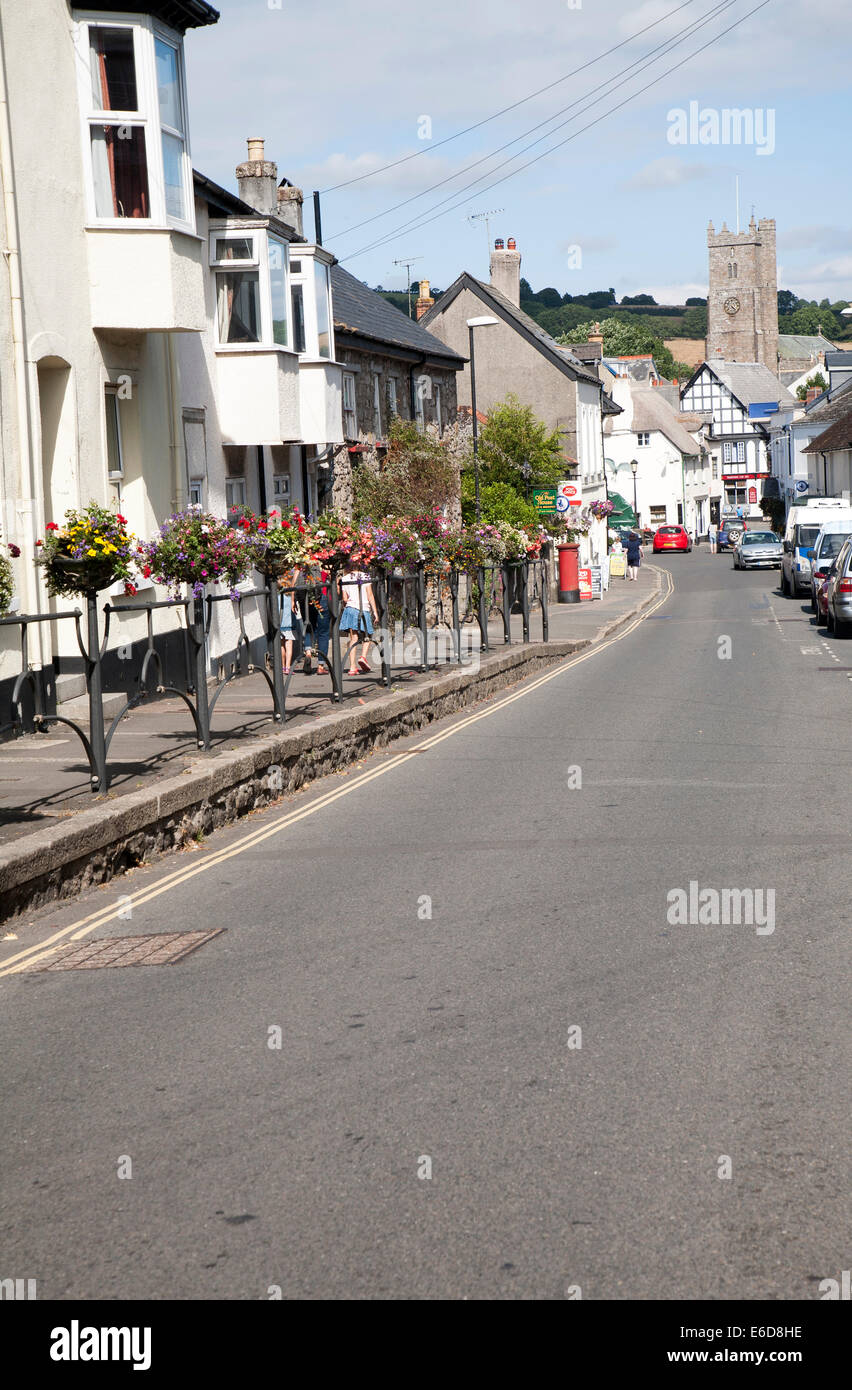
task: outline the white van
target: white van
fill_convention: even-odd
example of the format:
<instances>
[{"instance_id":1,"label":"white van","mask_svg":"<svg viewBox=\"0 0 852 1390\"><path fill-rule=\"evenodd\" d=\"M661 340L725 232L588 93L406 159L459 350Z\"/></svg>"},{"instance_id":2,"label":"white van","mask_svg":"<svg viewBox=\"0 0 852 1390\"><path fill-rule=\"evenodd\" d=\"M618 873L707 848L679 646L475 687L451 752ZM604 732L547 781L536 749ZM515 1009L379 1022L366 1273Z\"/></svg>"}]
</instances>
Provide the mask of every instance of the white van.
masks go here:
<instances>
[{"instance_id":1,"label":"white van","mask_svg":"<svg viewBox=\"0 0 852 1390\"><path fill-rule=\"evenodd\" d=\"M811 589L811 552L825 522L852 521L852 505L841 498L820 498L811 500L805 505L791 507L787 517L784 536L780 586L782 594L792 598Z\"/></svg>"},{"instance_id":2,"label":"white van","mask_svg":"<svg viewBox=\"0 0 852 1390\"><path fill-rule=\"evenodd\" d=\"M852 512L850 515L836 519L825 519L813 548L811 558L811 581L810 588L812 612L817 613L817 589L825 577L833 562L838 556L846 539L852 536Z\"/></svg>"}]
</instances>

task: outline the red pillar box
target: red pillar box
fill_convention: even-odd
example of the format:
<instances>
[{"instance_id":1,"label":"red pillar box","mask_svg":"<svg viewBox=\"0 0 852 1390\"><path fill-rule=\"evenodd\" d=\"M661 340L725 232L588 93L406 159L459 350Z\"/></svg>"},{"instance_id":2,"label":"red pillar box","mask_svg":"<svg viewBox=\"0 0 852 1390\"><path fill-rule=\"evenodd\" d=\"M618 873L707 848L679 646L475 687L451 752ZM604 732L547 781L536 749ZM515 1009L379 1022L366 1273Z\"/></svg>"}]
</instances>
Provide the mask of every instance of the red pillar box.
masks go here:
<instances>
[{"instance_id":1,"label":"red pillar box","mask_svg":"<svg viewBox=\"0 0 852 1390\"><path fill-rule=\"evenodd\" d=\"M558 546L559 585L558 592L558 603L580 603L579 568L578 564L579 550L579 543L566 543Z\"/></svg>"}]
</instances>

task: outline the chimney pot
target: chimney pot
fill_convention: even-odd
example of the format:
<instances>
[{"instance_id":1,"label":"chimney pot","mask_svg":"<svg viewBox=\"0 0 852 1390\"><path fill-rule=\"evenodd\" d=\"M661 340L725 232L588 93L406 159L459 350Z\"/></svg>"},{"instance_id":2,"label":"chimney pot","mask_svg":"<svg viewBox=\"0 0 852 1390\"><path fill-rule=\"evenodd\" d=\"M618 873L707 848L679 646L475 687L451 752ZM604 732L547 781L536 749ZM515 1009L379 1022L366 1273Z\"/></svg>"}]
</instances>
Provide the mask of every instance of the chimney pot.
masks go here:
<instances>
[{"instance_id":1,"label":"chimney pot","mask_svg":"<svg viewBox=\"0 0 852 1390\"><path fill-rule=\"evenodd\" d=\"M264 160L264 146L265 142L264 138L253 137L247 139L248 161L253 162L260 162Z\"/></svg>"},{"instance_id":2,"label":"chimney pot","mask_svg":"<svg viewBox=\"0 0 852 1390\"><path fill-rule=\"evenodd\" d=\"M508 243L508 250L516 250L516 242L514 238L509 238Z\"/></svg>"},{"instance_id":3,"label":"chimney pot","mask_svg":"<svg viewBox=\"0 0 852 1390\"><path fill-rule=\"evenodd\" d=\"M504 249L503 238L497 238L490 259L490 284L518 308L520 304L520 280L521 256L512 238L508 249Z\"/></svg>"},{"instance_id":4,"label":"chimney pot","mask_svg":"<svg viewBox=\"0 0 852 1390\"><path fill-rule=\"evenodd\" d=\"M248 156L247 161L238 165L236 171L239 195L243 201L258 212L265 215L277 213L277 167L274 162L266 160L264 156L264 138L252 137L247 140Z\"/></svg>"}]
</instances>

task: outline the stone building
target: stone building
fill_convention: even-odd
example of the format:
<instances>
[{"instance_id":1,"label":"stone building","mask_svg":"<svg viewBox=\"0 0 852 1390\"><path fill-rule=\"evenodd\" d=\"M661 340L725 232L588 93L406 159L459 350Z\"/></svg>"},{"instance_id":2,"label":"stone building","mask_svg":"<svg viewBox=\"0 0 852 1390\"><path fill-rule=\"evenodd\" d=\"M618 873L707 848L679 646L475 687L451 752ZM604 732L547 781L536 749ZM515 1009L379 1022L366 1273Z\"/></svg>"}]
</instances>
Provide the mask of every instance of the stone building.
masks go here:
<instances>
[{"instance_id":1,"label":"stone building","mask_svg":"<svg viewBox=\"0 0 852 1390\"><path fill-rule=\"evenodd\" d=\"M709 273L707 360L761 364L775 373L778 365L778 341L776 224L774 219L762 219L757 224L752 217L748 230L741 233L731 232L724 223L718 235L711 222L708 229Z\"/></svg>"},{"instance_id":2,"label":"stone building","mask_svg":"<svg viewBox=\"0 0 852 1390\"><path fill-rule=\"evenodd\" d=\"M465 367L465 358L448 347L420 323L408 317L336 263L332 266L331 276L336 356L343 369L343 444L334 450L331 500L336 508L348 512L352 505L352 466L379 464L386 454L389 429L393 419L412 420L449 442L457 429L457 375Z\"/></svg>"}]
</instances>

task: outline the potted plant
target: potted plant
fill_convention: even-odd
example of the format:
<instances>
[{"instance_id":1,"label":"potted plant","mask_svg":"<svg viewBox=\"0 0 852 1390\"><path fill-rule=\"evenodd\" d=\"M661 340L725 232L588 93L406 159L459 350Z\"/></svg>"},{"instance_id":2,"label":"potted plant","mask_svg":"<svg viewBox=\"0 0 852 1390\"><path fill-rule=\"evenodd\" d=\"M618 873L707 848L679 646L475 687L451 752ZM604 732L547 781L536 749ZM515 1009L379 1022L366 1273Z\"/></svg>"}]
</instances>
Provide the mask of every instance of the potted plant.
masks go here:
<instances>
[{"instance_id":1,"label":"potted plant","mask_svg":"<svg viewBox=\"0 0 852 1390\"><path fill-rule=\"evenodd\" d=\"M209 583L225 582L229 585L232 599L238 598L237 583L244 579L255 563L256 550L249 532L242 526L231 526L225 521L196 507L170 516L164 521L156 538L139 547L139 552L146 562L145 567L158 583L166 585L175 597L179 597L182 585L190 585L195 597L200 597Z\"/></svg>"},{"instance_id":2,"label":"potted plant","mask_svg":"<svg viewBox=\"0 0 852 1390\"><path fill-rule=\"evenodd\" d=\"M405 519L392 517L375 524L368 522L364 524L364 533L369 536L373 557L373 563L398 573L398 577L425 557L421 539L413 528Z\"/></svg>"},{"instance_id":3,"label":"potted plant","mask_svg":"<svg viewBox=\"0 0 852 1390\"><path fill-rule=\"evenodd\" d=\"M35 542L40 552L35 562L44 569L48 591L53 597L72 596L100 590L119 580L124 580L126 591L131 594L137 592L133 580L134 538L126 531L127 521L122 515L93 501L84 510L68 509L65 514L65 523L62 527L53 521L46 524L46 539Z\"/></svg>"},{"instance_id":4,"label":"potted plant","mask_svg":"<svg viewBox=\"0 0 852 1390\"><path fill-rule=\"evenodd\" d=\"M375 559L375 552L371 536L353 523L333 512L323 514L312 526L307 528L306 539L309 560L328 568L339 567L347 569L366 569Z\"/></svg>"},{"instance_id":5,"label":"potted plant","mask_svg":"<svg viewBox=\"0 0 852 1390\"><path fill-rule=\"evenodd\" d=\"M0 548L0 617L4 617L8 614L14 595L14 574L8 557L2 552L5 548L9 553L12 558L18 558L21 552L18 546L13 543L1 543Z\"/></svg>"},{"instance_id":6,"label":"potted plant","mask_svg":"<svg viewBox=\"0 0 852 1390\"><path fill-rule=\"evenodd\" d=\"M266 521L258 520L257 525L257 568L268 574L279 576L292 568L306 563L309 555L308 544L308 529L298 508L294 506L286 514L274 508L268 512Z\"/></svg>"}]
</instances>

